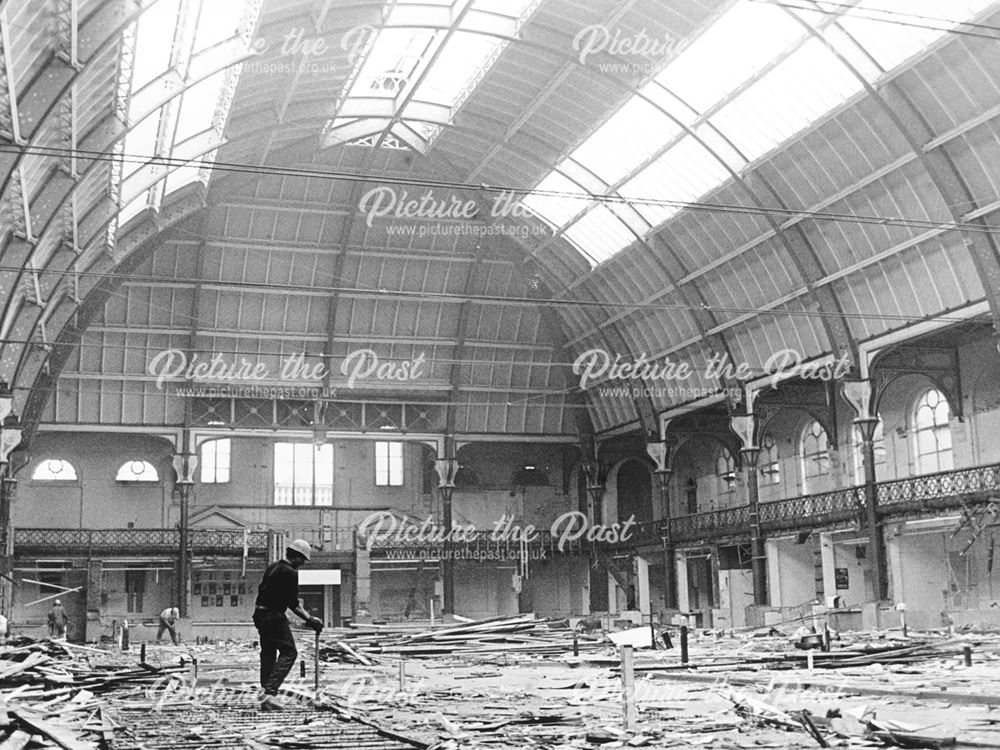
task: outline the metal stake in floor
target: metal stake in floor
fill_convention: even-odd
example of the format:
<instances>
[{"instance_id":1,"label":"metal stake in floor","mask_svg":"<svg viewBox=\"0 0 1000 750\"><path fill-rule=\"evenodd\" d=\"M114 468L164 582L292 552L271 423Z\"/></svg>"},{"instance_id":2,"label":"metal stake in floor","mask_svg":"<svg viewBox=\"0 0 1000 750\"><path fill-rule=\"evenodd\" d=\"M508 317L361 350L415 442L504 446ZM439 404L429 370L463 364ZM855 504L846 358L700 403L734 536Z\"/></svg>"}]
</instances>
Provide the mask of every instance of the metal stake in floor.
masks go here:
<instances>
[{"instance_id":1,"label":"metal stake in floor","mask_svg":"<svg viewBox=\"0 0 1000 750\"><path fill-rule=\"evenodd\" d=\"M626 731L634 731L637 723L637 708L635 698L634 665L634 658L633 645L623 645L621 651L621 668L623 693L624 727Z\"/></svg>"},{"instance_id":2,"label":"metal stake in floor","mask_svg":"<svg viewBox=\"0 0 1000 750\"><path fill-rule=\"evenodd\" d=\"M318 700L319 694L319 658L320 636L319 632L315 632L314 664L314 690L315 696Z\"/></svg>"}]
</instances>

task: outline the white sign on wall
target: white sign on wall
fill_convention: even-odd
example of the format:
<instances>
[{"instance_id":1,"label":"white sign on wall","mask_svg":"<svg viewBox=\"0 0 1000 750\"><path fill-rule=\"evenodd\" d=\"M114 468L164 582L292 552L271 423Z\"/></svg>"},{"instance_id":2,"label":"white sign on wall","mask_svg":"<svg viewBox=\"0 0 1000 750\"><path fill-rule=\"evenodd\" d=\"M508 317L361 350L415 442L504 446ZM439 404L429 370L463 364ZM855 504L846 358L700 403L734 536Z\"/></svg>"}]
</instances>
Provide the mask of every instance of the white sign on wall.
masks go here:
<instances>
[{"instance_id":1,"label":"white sign on wall","mask_svg":"<svg viewBox=\"0 0 1000 750\"><path fill-rule=\"evenodd\" d=\"M298 571L299 579L299 585L339 585L341 582L341 571L338 569L314 569L312 570L302 570Z\"/></svg>"}]
</instances>

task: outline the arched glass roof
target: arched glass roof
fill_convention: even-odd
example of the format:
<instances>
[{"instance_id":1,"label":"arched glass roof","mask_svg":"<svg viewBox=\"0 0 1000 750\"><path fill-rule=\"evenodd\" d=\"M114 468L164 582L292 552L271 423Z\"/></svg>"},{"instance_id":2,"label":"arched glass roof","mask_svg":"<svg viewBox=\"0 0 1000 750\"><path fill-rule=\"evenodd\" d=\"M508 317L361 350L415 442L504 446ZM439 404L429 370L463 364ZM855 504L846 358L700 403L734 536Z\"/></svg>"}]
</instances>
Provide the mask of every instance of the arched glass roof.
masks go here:
<instances>
[{"instance_id":1,"label":"arched glass roof","mask_svg":"<svg viewBox=\"0 0 1000 750\"><path fill-rule=\"evenodd\" d=\"M181 398L160 389L146 367L165 348L278 362L297 351L335 363L361 345L402 361L427 353L426 382L390 388L395 396L446 402L455 431L567 435L583 408L598 430L625 429L651 414L699 407L695 396L658 391L643 406L630 396L598 393L581 387L568 367L581 352L600 348L616 356L697 361L720 351L760 372L773 351L793 347L807 362L844 354L917 323L1000 311L996 232L1000 187L994 167L1000 148L1000 2L667 0L590 3L573 0L147 0L131 3L0 0L0 341L0 375L33 400L23 413L52 422L178 424L185 420ZM474 201L480 210L472 221L409 216L369 222L358 200L371 185L390 186L414 200L432 187L438 200ZM653 39L651 50L583 52L579 40L604 32L614 39ZM486 216L498 190L523 199L534 216ZM698 374L705 399L719 397L719 382Z\"/></svg>"},{"instance_id":2,"label":"arched glass roof","mask_svg":"<svg viewBox=\"0 0 1000 750\"><path fill-rule=\"evenodd\" d=\"M898 65L954 29L975 31L974 26L962 26L989 0L958 0L944 4L931 0L862 0L856 3L739 0L708 24L702 33L672 58L664 58L665 66L595 132L541 180L523 202L597 265L645 236L688 204L700 199L870 85L875 86Z\"/></svg>"}]
</instances>

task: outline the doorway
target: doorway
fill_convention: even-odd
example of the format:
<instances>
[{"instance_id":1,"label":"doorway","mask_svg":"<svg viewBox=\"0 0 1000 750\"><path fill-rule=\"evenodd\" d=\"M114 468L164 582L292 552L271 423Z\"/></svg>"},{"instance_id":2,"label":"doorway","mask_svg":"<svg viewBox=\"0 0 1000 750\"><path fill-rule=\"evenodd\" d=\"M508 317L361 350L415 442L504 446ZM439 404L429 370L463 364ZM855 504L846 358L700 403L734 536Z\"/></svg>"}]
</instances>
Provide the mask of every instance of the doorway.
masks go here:
<instances>
[{"instance_id":1,"label":"doorway","mask_svg":"<svg viewBox=\"0 0 1000 750\"><path fill-rule=\"evenodd\" d=\"M322 620L325 627L341 626L340 595L340 584L334 585L299 585L299 596L303 607L309 614Z\"/></svg>"}]
</instances>

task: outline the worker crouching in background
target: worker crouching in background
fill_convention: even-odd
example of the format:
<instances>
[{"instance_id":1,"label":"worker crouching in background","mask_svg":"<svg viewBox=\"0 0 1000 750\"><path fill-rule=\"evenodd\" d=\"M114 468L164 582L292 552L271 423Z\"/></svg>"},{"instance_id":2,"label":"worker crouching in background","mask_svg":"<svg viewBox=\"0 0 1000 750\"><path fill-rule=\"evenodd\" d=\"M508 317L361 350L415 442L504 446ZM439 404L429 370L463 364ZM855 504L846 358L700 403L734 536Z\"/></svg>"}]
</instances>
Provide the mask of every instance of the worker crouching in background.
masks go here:
<instances>
[{"instance_id":1,"label":"worker crouching in background","mask_svg":"<svg viewBox=\"0 0 1000 750\"><path fill-rule=\"evenodd\" d=\"M179 609L176 607L170 607L160 612L158 630L156 638L156 643L160 642L165 631L169 632L173 645L180 645L176 631L175 625L179 617Z\"/></svg>"},{"instance_id":2,"label":"worker crouching in background","mask_svg":"<svg viewBox=\"0 0 1000 750\"><path fill-rule=\"evenodd\" d=\"M286 613L290 609L318 634L324 626L318 618L310 616L300 605L298 590L298 570L311 558L311 545L305 540L297 539L288 544L284 558L268 566L259 587L253 617L254 624L259 634L260 644L260 681L264 694L261 710L283 710L283 705L275 698L282 683L294 665L298 654Z\"/></svg>"}]
</instances>

